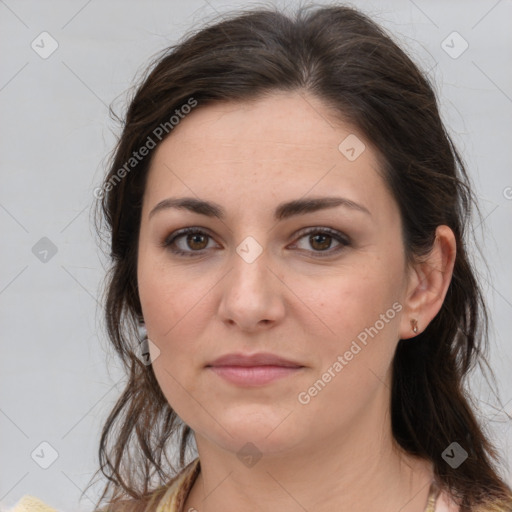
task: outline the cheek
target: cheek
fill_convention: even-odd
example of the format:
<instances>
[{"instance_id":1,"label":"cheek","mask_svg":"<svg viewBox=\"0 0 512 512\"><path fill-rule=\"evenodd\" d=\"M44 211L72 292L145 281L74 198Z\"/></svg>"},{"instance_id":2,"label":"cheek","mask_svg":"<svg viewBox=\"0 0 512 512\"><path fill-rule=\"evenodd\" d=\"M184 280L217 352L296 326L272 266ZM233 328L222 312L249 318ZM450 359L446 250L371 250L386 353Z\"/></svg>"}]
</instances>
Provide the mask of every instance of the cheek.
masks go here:
<instances>
[{"instance_id":1,"label":"cheek","mask_svg":"<svg viewBox=\"0 0 512 512\"><path fill-rule=\"evenodd\" d=\"M198 415L202 411L194 409L194 402L190 400L190 394L195 395L198 391L197 387L198 383L196 372L201 362L201 351L197 341L201 339L201 322L198 318L206 314L204 303L201 299L205 289L199 290L200 279L192 280L181 278L179 273L162 267L155 261L141 259L139 263L138 275L139 294L148 337L158 348L158 355L151 360L156 379L165 397L180 417Z\"/></svg>"},{"instance_id":2,"label":"cheek","mask_svg":"<svg viewBox=\"0 0 512 512\"><path fill-rule=\"evenodd\" d=\"M397 310L399 306L392 307L400 295L395 284L401 279L396 271L388 267L387 271L373 269L369 271L353 269L339 276L331 276L315 283L315 288L311 287L311 282L305 282L301 288L295 290L299 296L307 298L307 304L315 317L319 319L316 335L332 341L331 345L335 348L340 348L359 334L377 323L377 329L386 333L397 333Z\"/></svg>"},{"instance_id":3,"label":"cheek","mask_svg":"<svg viewBox=\"0 0 512 512\"><path fill-rule=\"evenodd\" d=\"M308 290L311 308L321 319L321 330L315 334L322 342L315 344L315 350L321 354L319 367L302 390L307 395L301 395L304 402L311 398L310 410L320 414L325 406L332 410L332 422L342 422L363 412L368 403L376 393L384 392L399 334L399 320L402 307L396 284L400 282L399 267L388 262L386 272L381 267L381 261L366 267L351 267L351 271L326 282L324 287L311 290L302 289L304 295ZM309 333L310 339L314 339L314 333Z\"/></svg>"},{"instance_id":4,"label":"cheek","mask_svg":"<svg viewBox=\"0 0 512 512\"><path fill-rule=\"evenodd\" d=\"M203 273L195 275L190 272L185 273L166 264L159 263L157 259L141 258L138 271L139 281L139 294L148 336L158 349L158 357L153 360L153 368L158 382L168 401L181 410L180 405L190 402L190 393L194 394L199 383L198 378L206 356L204 352L205 338L205 327L214 315L208 292L214 287L216 280Z\"/></svg>"},{"instance_id":5,"label":"cheek","mask_svg":"<svg viewBox=\"0 0 512 512\"><path fill-rule=\"evenodd\" d=\"M402 306L398 300L395 286L387 279L365 279L362 274L354 273L332 281L330 285L321 291L309 291L311 308L321 319L322 330L316 333L316 339L321 341L311 346L320 356L319 365L307 380L297 398L300 404L308 403L304 410L313 416L320 415L326 423L322 428L329 430L328 422L334 429L342 423L351 421L358 415L362 414L376 395L386 392L387 378L399 335L399 319ZM314 340L314 332L309 332L309 339ZM326 408L332 412L324 419Z\"/></svg>"},{"instance_id":6,"label":"cheek","mask_svg":"<svg viewBox=\"0 0 512 512\"><path fill-rule=\"evenodd\" d=\"M149 337L161 343L172 334L188 315L196 315L197 313L194 307L201 299L200 291L197 283L201 282L200 279L185 279L178 269L174 270L161 262L157 258L144 255L139 259L138 268L138 287L142 310Z\"/></svg>"}]
</instances>

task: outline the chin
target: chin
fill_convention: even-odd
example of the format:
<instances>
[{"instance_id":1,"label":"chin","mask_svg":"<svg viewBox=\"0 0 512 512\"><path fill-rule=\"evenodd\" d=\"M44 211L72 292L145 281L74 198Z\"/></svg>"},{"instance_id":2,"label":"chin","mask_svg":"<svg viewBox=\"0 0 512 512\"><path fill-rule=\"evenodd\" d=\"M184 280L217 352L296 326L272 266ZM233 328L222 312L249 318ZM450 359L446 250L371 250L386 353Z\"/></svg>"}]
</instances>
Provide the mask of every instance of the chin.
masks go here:
<instances>
[{"instance_id":1,"label":"chin","mask_svg":"<svg viewBox=\"0 0 512 512\"><path fill-rule=\"evenodd\" d=\"M217 419L214 428L214 434L211 429L212 425L204 429L198 429L197 433L204 431L202 435L225 450L239 454L240 450L246 450L265 455L281 454L304 442L297 428L296 422L290 421L293 415L288 411L277 410L273 411L257 409L253 406L251 412L248 407L235 409L228 415L223 415Z\"/></svg>"}]
</instances>

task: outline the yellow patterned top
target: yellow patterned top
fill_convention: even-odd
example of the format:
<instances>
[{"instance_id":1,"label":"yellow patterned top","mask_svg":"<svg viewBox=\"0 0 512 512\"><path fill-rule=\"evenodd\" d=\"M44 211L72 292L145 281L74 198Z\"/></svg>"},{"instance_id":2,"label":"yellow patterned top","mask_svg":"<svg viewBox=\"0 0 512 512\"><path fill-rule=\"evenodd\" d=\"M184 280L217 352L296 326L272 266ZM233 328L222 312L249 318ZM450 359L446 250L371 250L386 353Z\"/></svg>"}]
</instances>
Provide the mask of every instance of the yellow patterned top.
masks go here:
<instances>
[{"instance_id":1,"label":"yellow patterned top","mask_svg":"<svg viewBox=\"0 0 512 512\"><path fill-rule=\"evenodd\" d=\"M199 457L191 462L177 475L171 480L167 489L157 505L156 512L188 512L182 509L187 497L200 471ZM434 480L431 484L426 506L424 512L459 512L459 509L446 493L440 491ZM29 496L24 496L14 507L5 512L58 512L57 510L47 505L35 497ZM511 504L498 504L475 510L473 512L512 512L512 501Z\"/></svg>"},{"instance_id":2,"label":"yellow patterned top","mask_svg":"<svg viewBox=\"0 0 512 512\"><path fill-rule=\"evenodd\" d=\"M199 458L196 458L177 475L173 480L165 494L162 498L155 512L182 512L185 501L200 471Z\"/></svg>"},{"instance_id":3,"label":"yellow patterned top","mask_svg":"<svg viewBox=\"0 0 512 512\"><path fill-rule=\"evenodd\" d=\"M38 499L32 496L26 495L21 498L16 505L11 509L9 509L5 512L57 512L57 510L47 505Z\"/></svg>"},{"instance_id":4,"label":"yellow patterned top","mask_svg":"<svg viewBox=\"0 0 512 512\"><path fill-rule=\"evenodd\" d=\"M189 492L193 485L200 471L199 458L196 458L175 477L157 507L156 512L184 512L183 507ZM454 508L453 504L448 501L445 496L440 493L438 488L433 481L430 489L426 507L424 512L458 512L458 508Z\"/></svg>"},{"instance_id":5,"label":"yellow patterned top","mask_svg":"<svg viewBox=\"0 0 512 512\"><path fill-rule=\"evenodd\" d=\"M183 509L186 499L200 471L199 458L196 458L188 465L170 482L169 487L159 502L156 512L188 512ZM439 487L434 480L430 487L428 498L424 512L459 512L459 508L447 493L441 491ZM497 504L488 506L484 508L475 509L473 512L512 512L512 501L508 504Z\"/></svg>"}]
</instances>

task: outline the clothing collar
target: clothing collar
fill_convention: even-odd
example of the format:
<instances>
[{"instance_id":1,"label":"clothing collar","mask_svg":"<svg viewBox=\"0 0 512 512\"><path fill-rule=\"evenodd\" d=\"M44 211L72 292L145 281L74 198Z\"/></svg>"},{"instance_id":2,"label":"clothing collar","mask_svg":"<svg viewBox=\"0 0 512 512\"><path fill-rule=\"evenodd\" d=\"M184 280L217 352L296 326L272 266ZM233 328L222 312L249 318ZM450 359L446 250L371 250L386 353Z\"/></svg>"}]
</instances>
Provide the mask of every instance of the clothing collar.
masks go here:
<instances>
[{"instance_id":1,"label":"clothing collar","mask_svg":"<svg viewBox=\"0 0 512 512\"><path fill-rule=\"evenodd\" d=\"M183 512L183 507L187 497L200 471L200 467L199 458L197 457L184 468L170 483L168 489L160 501L156 510L156 512Z\"/></svg>"}]
</instances>

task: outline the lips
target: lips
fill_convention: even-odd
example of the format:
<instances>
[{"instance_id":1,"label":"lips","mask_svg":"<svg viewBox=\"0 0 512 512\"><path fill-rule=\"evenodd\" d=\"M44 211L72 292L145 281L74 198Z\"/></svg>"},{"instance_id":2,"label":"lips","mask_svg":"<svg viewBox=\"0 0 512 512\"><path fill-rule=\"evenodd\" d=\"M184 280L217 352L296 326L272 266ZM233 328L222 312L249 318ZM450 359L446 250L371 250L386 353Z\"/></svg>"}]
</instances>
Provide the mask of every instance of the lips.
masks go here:
<instances>
[{"instance_id":1,"label":"lips","mask_svg":"<svg viewBox=\"0 0 512 512\"><path fill-rule=\"evenodd\" d=\"M294 361L282 357L275 354L268 353L246 354L236 353L222 356L213 361L205 367L209 370L206 370L220 377L232 385L244 388L251 388L268 385L277 381L302 373L304 366Z\"/></svg>"},{"instance_id":2,"label":"lips","mask_svg":"<svg viewBox=\"0 0 512 512\"><path fill-rule=\"evenodd\" d=\"M258 353L249 355L240 353L234 353L221 356L205 366L210 367L222 367L227 366L231 367L235 366L242 367L277 366L280 367L299 368L304 366L296 362L271 353Z\"/></svg>"}]
</instances>

